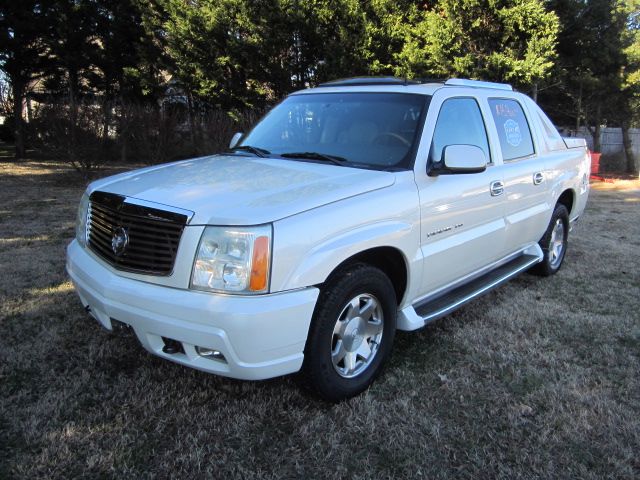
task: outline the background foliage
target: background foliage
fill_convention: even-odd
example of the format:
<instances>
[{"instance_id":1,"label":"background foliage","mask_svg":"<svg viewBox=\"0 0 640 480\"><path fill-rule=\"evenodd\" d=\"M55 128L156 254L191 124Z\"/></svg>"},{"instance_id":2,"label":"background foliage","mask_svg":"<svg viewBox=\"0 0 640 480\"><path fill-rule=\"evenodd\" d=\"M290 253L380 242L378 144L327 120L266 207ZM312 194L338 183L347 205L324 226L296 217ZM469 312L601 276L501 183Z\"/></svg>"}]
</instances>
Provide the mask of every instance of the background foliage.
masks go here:
<instances>
[{"instance_id":1,"label":"background foliage","mask_svg":"<svg viewBox=\"0 0 640 480\"><path fill-rule=\"evenodd\" d=\"M53 150L84 171L105 160L132 158L152 162L206 153L225 147L227 132L247 127L259 113L291 91L336 78L360 75L393 75L411 78L445 78L453 76L508 82L534 97L558 124L578 129L587 126L596 136L602 126L620 126L626 133L639 119L640 71L639 0L367 0L48 0L23 0L0 5L0 69L3 73L0 108L6 118L2 136L16 142L16 157L24 157L27 146ZM638 171L631 154L627 169Z\"/></svg>"}]
</instances>

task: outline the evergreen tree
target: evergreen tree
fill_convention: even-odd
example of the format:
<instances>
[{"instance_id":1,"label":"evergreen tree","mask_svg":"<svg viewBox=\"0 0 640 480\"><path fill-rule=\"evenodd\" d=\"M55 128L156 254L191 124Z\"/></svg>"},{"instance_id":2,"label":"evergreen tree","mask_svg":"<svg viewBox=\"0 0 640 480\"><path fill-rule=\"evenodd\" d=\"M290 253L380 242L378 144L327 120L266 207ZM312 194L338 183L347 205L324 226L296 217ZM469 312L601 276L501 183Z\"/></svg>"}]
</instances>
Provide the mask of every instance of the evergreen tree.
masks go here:
<instances>
[{"instance_id":1,"label":"evergreen tree","mask_svg":"<svg viewBox=\"0 0 640 480\"><path fill-rule=\"evenodd\" d=\"M15 158L25 158L25 140L23 110L25 95L34 80L40 77L48 60L46 43L43 39L47 29L46 17L47 2L31 0L22 0L18 1L5 1L0 9L0 67L8 79L11 86L13 102L13 117L15 140Z\"/></svg>"},{"instance_id":2,"label":"evergreen tree","mask_svg":"<svg viewBox=\"0 0 640 480\"><path fill-rule=\"evenodd\" d=\"M416 27L420 19L420 7L424 2L412 0L372 0L363 4L365 19L365 35L360 55L366 63L367 73L373 75L383 75L406 74L397 65L397 58L405 46L407 32Z\"/></svg>"},{"instance_id":3,"label":"evergreen tree","mask_svg":"<svg viewBox=\"0 0 640 480\"><path fill-rule=\"evenodd\" d=\"M549 75L555 55L555 47L558 28L558 19L554 13L547 11L541 0L441 0L428 6L420 12L416 25L408 24L405 29L405 42L403 48L395 57L397 63L396 74L412 77L442 77L457 76L490 80L508 81L525 88L532 87Z\"/></svg>"},{"instance_id":4,"label":"evergreen tree","mask_svg":"<svg viewBox=\"0 0 640 480\"><path fill-rule=\"evenodd\" d=\"M594 137L594 146L596 151L600 151L599 141L601 125L619 108L614 101L621 88L621 73L625 63L624 48L621 34L625 30L626 16L618 7L623 3L618 0L554 0L550 5L557 13L561 22L558 45L558 59L555 72L556 86L544 94L543 103L557 122L563 124L574 123L576 131L583 125L589 126Z\"/></svg>"},{"instance_id":5,"label":"evergreen tree","mask_svg":"<svg viewBox=\"0 0 640 480\"><path fill-rule=\"evenodd\" d=\"M172 71L187 91L210 105L225 109L259 106L278 98L294 89L301 88L338 76L362 74L366 72L366 62L361 56L365 25L364 14L357 0L317 0L313 2L298 0L202 0L186 3L182 0L160 0L162 23L161 33L171 65Z\"/></svg>"},{"instance_id":6,"label":"evergreen tree","mask_svg":"<svg viewBox=\"0 0 640 480\"><path fill-rule=\"evenodd\" d=\"M640 175L640 161L634 153L629 132L631 126L640 126L640 0L629 0L621 5L623 12L627 19L626 28L622 31L625 59L625 64L622 74L622 89L620 97L624 103L622 114L621 125L623 136L623 143L626 159L626 172L636 176Z\"/></svg>"}]
</instances>

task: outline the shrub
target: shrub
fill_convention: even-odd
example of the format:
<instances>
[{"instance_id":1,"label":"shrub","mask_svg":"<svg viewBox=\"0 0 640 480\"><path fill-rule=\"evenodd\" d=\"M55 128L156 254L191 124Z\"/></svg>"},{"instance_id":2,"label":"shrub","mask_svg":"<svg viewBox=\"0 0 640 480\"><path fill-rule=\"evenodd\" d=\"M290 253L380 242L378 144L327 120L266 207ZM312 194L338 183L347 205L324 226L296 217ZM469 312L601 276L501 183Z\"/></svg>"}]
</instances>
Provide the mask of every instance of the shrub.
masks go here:
<instances>
[{"instance_id":1,"label":"shrub","mask_svg":"<svg viewBox=\"0 0 640 480\"><path fill-rule=\"evenodd\" d=\"M41 150L45 151L53 157L69 163L77 170L86 176L90 176L91 172L103 165L112 157L113 142L105 132L102 112L98 105L87 103L78 104L75 114L68 104L58 103L50 103L38 109L37 115L31 123L30 127L32 144Z\"/></svg>"},{"instance_id":2,"label":"shrub","mask_svg":"<svg viewBox=\"0 0 640 480\"><path fill-rule=\"evenodd\" d=\"M69 163L86 177L91 176L93 171L108 163L133 161L154 164L197 156L208 155L225 151L233 134L238 131L247 132L263 112L248 110L229 113L219 110L206 110L191 116L183 103L148 104L126 103L112 107L89 102L80 102L75 113L66 102L53 102L39 106L29 127L30 142L44 154Z\"/></svg>"}]
</instances>

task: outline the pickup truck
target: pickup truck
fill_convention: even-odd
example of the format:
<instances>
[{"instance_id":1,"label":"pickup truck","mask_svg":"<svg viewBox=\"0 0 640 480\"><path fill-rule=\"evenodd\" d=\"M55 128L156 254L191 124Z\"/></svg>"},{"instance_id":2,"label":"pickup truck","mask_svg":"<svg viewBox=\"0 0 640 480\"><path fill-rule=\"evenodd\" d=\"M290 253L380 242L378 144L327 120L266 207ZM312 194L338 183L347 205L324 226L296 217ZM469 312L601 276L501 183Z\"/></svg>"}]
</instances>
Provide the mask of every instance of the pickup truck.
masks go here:
<instances>
[{"instance_id":1,"label":"pickup truck","mask_svg":"<svg viewBox=\"0 0 640 480\"><path fill-rule=\"evenodd\" d=\"M331 82L287 96L247 133L235 135L227 153L145 168L90 183L79 205L76 238L67 248L67 270L86 310L108 330L132 330L144 348L161 357L205 372L247 380L264 379L296 372L316 394L330 401L339 401L362 392L376 379L390 354L396 330L415 331L526 270L546 277L559 271L566 253L569 230L585 208L589 189L590 161L584 140L562 138L550 120L531 99L504 84L458 79L423 84L396 78L362 77Z\"/></svg>"}]
</instances>

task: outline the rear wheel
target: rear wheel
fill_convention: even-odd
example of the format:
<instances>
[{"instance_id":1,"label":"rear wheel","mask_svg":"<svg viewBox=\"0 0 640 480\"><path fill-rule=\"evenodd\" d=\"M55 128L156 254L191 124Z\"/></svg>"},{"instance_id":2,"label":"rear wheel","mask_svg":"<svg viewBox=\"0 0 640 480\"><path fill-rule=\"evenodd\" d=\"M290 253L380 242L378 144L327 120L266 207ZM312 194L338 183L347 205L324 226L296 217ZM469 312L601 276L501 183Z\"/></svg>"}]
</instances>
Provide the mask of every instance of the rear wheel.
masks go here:
<instances>
[{"instance_id":1,"label":"rear wheel","mask_svg":"<svg viewBox=\"0 0 640 480\"><path fill-rule=\"evenodd\" d=\"M355 395L366 389L377 377L390 353L395 333L397 303L394 289L389 279L380 269L364 264L356 264L331 276L322 292L315 310L305 350L303 373L307 384L322 397L331 401L338 401Z\"/></svg>"},{"instance_id":2,"label":"rear wheel","mask_svg":"<svg viewBox=\"0 0 640 480\"><path fill-rule=\"evenodd\" d=\"M568 244L569 222L569 215L566 207L561 204L556 205L556 206L547 230L539 242L543 252L543 261L531 269L533 273L543 276L549 276L555 274L560 268L564 259Z\"/></svg>"}]
</instances>

